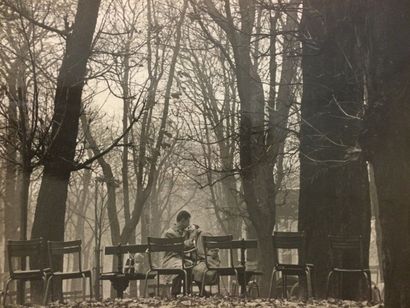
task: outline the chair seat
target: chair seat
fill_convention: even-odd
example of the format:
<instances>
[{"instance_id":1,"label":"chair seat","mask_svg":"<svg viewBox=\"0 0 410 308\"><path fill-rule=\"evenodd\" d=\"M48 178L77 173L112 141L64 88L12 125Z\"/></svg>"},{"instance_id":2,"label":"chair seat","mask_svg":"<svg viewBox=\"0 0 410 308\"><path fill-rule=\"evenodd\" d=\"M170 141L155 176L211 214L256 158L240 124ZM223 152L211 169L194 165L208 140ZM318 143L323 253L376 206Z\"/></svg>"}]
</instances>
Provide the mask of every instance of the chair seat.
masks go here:
<instances>
[{"instance_id":1,"label":"chair seat","mask_svg":"<svg viewBox=\"0 0 410 308\"><path fill-rule=\"evenodd\" d=\"M370 272L370 270L368 269L363 269L351 268L353 269L345 268L333 268L332 271L339 272L344 272L357 273Z\"/></svg>"},{"instance_id":2,"label":"chair seat","mask_svg":"<svg viewBox=\"0 0 410 308\"><path fill-rule=\"evenodd\" d=\"M209 270L215 271L221 276L225 276L236 275L237 272L239 274L244 272L244 271L243 267L234 268L230 267L220 267L218 268L210 268Z\"/></svg>"},{"instance_id":3,"label":"chair seat","mask_svg":"<svg viewBox=\"0 0 410 308\"><path fill-rule=\"evenodd\" d=\"M18 279L25 280L23 279L32 280L38 280L43 279L43 277L47 275L47 272L43 270L38 269L34 270L15 270L11 276L12 279Z\"/></svg>"},{"instance_id":4,"label":"chair seat","mask_svg":"<svg viewBox=\"0 0 410 308\"><path fill-rule=\"evenodd\" d=\"M100 276L100 280L115 280L120 278L124 278L130 280L144 280L146 277L146 273L139 273L141 272L133 273L125 273L127 274L115 272L107 272L105 273L101 273ZM156 275L155 273L152 273L148 274L148 279L154 279Z\"/></svg>"},{"instance_id":5,"label":"chair seat","mask_svg":"<svg viewBox=\"0 0 410 308\"><path fill-rule=\"evenodd\" d=\"M161 275L168 275L178 274L186 272L186 270L185 269L177 268L155 268L151 270L154 272L156 272Z\"/></svg>"},{"instance_id":6,"label":"chair seat","mask_svg":"<svg viewBox=\"0 0 410 308\"><path fill-rule=\"evenodd\" d=\"M278 271L280 271L287 275L301 275L305 274L307 269L310 269L308 265L304 264L301 265L297 264L277 264L274 268Z\"/></svg>"},{"instance_id":7,"label":"chair seat","mask_svg":"<svg viewBox=\"0 0 410 308\"><path fill-rule=\"evenodd\" d=\"M255 275L259 276L264 274L263 273L262 271L252 270L246 270L245 272L247 276L249 275L253 276L251 275Z\"/></svg>"},{"instance_id":8,"label":"chair seat","mask_svg":"<svg viewBox=\"0 0 410 308\"><path fill-rule=\"evenodd\" d=\"M63 279L70 279L87 277L91 277L91 271L89 270L85 271L81 271L69 272L61 272L57 271L52 273L52 276L57 277Z\"/></svg>"},{"instance_id":9,"label":"chair seat","mask_svg":"<svg viewBox=\"0 0 410 308\"><path fill-rule=\"evenodd\" d=\"M123 275L123 276L125 275L117 272L107 272L105 273L101 273L100 276L99 280L111 280L119 277L119 275Z\"/></svg>"},{"instance_id":10,"label":"chair seat","mask_svg":"<svg viewBox=\"0 0 410 308\"><path fill-rule=\"evenodd\" d=\"M127 279L132 280L144 280L146 277L146 273L143 273L137 272L135 273L126 273L125 276ZM153 279L157 276L156 275L155 273L151 273L149 274L148 275L148 279Z\"/></svg>"}]
</instances>

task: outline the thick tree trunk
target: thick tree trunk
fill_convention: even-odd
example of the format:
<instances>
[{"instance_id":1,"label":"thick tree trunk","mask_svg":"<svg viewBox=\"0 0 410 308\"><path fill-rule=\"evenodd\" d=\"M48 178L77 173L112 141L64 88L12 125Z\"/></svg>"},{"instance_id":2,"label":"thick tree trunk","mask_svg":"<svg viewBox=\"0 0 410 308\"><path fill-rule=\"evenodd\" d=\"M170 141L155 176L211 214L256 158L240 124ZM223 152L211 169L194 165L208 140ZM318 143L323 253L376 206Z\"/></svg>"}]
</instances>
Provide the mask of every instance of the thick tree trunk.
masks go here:
<instances>
[{"instance_id":1,"label":"thick tree trunk","mask_svg":"<svg viewBox=\"0 0 410 308\"><path fill-rule=\"evenodd\" d=\"M47 240L64 240L64 220L66 208L67 189L71 171L73 170L73 161L75 153L81 105L81 98L86 70L86 66L97 19L100 2L99 0L79 0L76 17L73 26L73 31L68 38L66 52L59 73L54 104L52 135L52 142L44 168L42 182L39 193L32 233L32 238L41 237Z\"/></svg>"},{"instance_id":2,"label":"thick tree trunk","mask_svg":"<svg viewBox=\"0 0 410 308\"><path fill-rule=\"evenodd\" d=\"M61 65L57 82L57 86L54 103L54 110L51 142L46 161L44 163L44 170L36 207L31 237L36 238L42 237L46 240L64 240L66 204L68 184L71 172L74 166L74 159L78 132L78 128L81 106L81 98L86 72L86 65L90 52L92 39L96 24L100 4L100 0L79 0L73 30L67 39L67 48Z\"/></svg>"},{"instance_id":3,"label":"thick tree trunk","mask_svg":"<svg viewBox=\"0 0 410 308\"><path fill-rule=\"evenodd\" d=\"M410 41L406 39L410 34L410 8L408 1L396 0L393 1L369 1L368 15L369 19L367 32L369 40L368 51L369 56L368 67L368 79L369 107L366 113L366 133L363 138L362 144L366 150L373 167L378 199L380 220L382 235L383 257L382 261L385 285L385 307L410 307L410 203L410 166L409 162L410 152L410 90L408 84L410 76Z\"/></svg>"},{"instance_id":4,"label":"thick tree trunk","mask_svg":"<svg viewBox=\"0 0 410 308\"><path fill-rule=\"evenodd\" d=\"M355 34L357 21L362 11L358 1L338 1L313 0L304 2L303 30L311 39L304 41L302 65L303 73L302 121L300 136L300 191L299 228L306 232L308 249L307 254L307 261L315 265L316 288L318 297L324 297L326 277L329 269L328 234L363 235L365 248L364 262L368 263L368 251L370 235L370 209L369 190L366 163L362 156L354 160L345 155L357 144L360 125L359 118L363 105L363 95L362 72L359 66ZM351 280L343 289L342 297L354 297L358 285ZM356 253L349 257L345 265L352 265L360 256Z\"/></svg>"}]
</instances>

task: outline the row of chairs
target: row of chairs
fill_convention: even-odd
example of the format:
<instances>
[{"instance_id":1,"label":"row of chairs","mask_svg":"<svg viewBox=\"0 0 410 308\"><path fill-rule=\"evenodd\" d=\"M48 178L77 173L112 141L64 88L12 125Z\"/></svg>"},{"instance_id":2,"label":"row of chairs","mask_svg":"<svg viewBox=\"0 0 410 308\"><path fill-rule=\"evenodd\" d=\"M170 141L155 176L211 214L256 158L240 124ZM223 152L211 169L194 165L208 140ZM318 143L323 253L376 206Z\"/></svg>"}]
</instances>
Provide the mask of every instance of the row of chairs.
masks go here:
<instances>
[{"instance_id":1,"label":"row of chairs","mask_svg":"<svg viewBox=\"0 0 410 308\"><path fill-rule=\"evenodd\" d=\"M314 265L306 262L306 240L304 232L275 232L273 236L274 256L275 264L271 276L269 298L273 295L272 291L276 290L277 274L281 273L282 277L282 296L286 299L288 290L287 281L288 276L297 276L299 279L299 286L304 285L305 293L307 298L314 297L315 291L312 276L314 273ZM329 236L332 265L327 280L327 297L334 277L338 275L341 276L346 273L353 274L359 274L365 281L368 287L368 296L370 301L372 295L370 269L365 268L363 242L361 236ZM225 235L223 236L204 236L203 239L205 256L208 255L208 251L212 249L227 249L229 252L229 265L214 267L205 259L206 270L203 275L200 294L204 294L206 272L211 271L215 271L217 276L216 283L220 293L220 277L225 276L234 276L236 281L246 294L247 283L250 277L263 274L256 270L248 270L243 262L238 265L234 265L233 255L233 249L239 247L234 245L232 235ZM148 238L148 253L150 270L147 273L147 279L150 274L155 273L157 277L157 295L159 287L159 276L164 275L180 274L183 278L184 294L188 287L188 280L192 266L187 266L182 257L181 267L177 269L171 269L155 266L152 261L151 253L160 251L167 252L174 251L184 256L184 247L182 238L171 239L157 238ZM343 265L342 258L343 254L349 251L357 251L360 257L357 261L357 266L348 268ZM295 263L280 262L279 250L297 250L298 261ZM256 287L259 295L259 287L256 283ZM190 292L192 292L192 283Z\"/></svg>"},{"instance_id":2,"label":"row of chairs","mask_svg":"<svg viewBox=\"0 0 410 308\"><path fill-rule=\"evenodd\" d=\"M83 270L81 259L81 240L69 241L64 242L58 241L48 241L46 242L42 239L32 239L34 240L16 241L9 240L7 244L7 250L9 270L9 277L7 280L3 296L3 306L5 306L8 293L9 286L12 281L19 281L23 282L30 281L42 281L44 293L43 296L43 303L46 304L48 300L50 288L52 288L53 280L57 279L61 280L83 278L83 298L85 298L85 280L89 278L90 294L90 298L92 298L92 281L91 270ZM77 270L70 272L64 272L59 270L55 261L67 254L73 254L78 256L77 262L78 266ZM47 258L44 258L44 251L46 251ZM49 262L41 262L41 260L46 260ZM34 261L38 264L32 266Z\"/></svg>"},{"instance_id":3,"label":"row of chairs","mask_svg":"<svg viewBox=\"0 0 410 308\"><path fill-rule=\"evenodd\" d=\"M4 306L10 282L14 280L27 281L42 280L44 289L43 303L47 303L49 292L53 279L57 278L61 280L79 278L83 278L83 297L85 297L85 281L88 277L90 284L90 297L92 297L92 287L91 270L82 270L81 255L81 241L56 242L52 241L45 243L42 239L25 241L9 241L7 246L10 275L7 281L4 293L3 304ZM282 273L282 296L287 298L287 276L298 276L305 284L307 298L314 296L314 289L312 277L314 270L313 264L308 264L305 259L306 245L305 234L301 232L275 232L273 236L274 255L275 265L271 275L270 288L270 297L272 297L272 289L276 289L277 274ZM145 276L145 286L148 286L148 279L157 278L156 292L158 295L160 284L160 275L182 275L184 293L192 292L192 283L189 283L193 264L187 265L184 259L186 252L184 248L184 242L182 238L170 239L148 237L148 257L149 269ZM234 246L232 235L224 236L204 236L203 239L205 256L211 249L228 249L230 264L214 268L205 257L206 270L203 276L200 292L203 296L205 289L205 278L208 271L216 271L216 283L220 293L220 276L234 276L236 280L246 294L246 284L251 276L262 275L259 271L247 269L244 261L238 265L234 265L233 250L239 246ZM360 257L357 268L345 268L342 264L334 262L328 276L327 285L328 294L331 281L334 276L349 273L359 274L366 279L369 289L369 300L371 300L371 287L370 270L364 267L362 238L358 236L354 237L329 236L330 251L334 252L333 261L336 255L340 256L339 252L358 250ZM181 267L172 269L159 266L154 263L152 255L158 252L176 252L182 256ZM78 254L78 270L71 272L62 272L57 270L54 263L57 258L66 254ZM27 257L31 260L44 260L41 255L44 251L48 252L48 266L40 265L35 269L15 269L13 259L20 258L27 265ZM279 253L280 249L297 250L298 261L295 265L284 262L279 262ZM256 287L259 294L259 288L256 283Z\"/></svg>"},{"instance_id":4,"label":"row of chairs","mask_svg":"<svg viewBox=\"0 0 410 308\"><path fill-rule=\"evenodd\" d=\"M283 297L287 298L287 276L296 276L305 280L306 291L307 297L314 297L314 288L312 276L314 273L314 265L306 262L306 253L307 249L305 236L304 232L275 232L273 238L273 244L276 255L275 256L276 263L272 272L270 287L270 298L272 295L272 288L276 279L276 273L282 272L282 289ZM326 282L326 297L329 298L330 287L333 282L332 278L339 278L339 285L344 274L357 274L364 278L367 285L368 295L368 300L372 301L372 289L370 269L365 266L363 241L361 236L342 236L328 235L331 265ZM278 253L279 249L293 249L297 250L298 260L297 264L280 263ZM353 252L359 256L355 266L347 267L343 261L345 254ZM340 287L338 296L340 297Z\"/></svg>"}]
</instances>

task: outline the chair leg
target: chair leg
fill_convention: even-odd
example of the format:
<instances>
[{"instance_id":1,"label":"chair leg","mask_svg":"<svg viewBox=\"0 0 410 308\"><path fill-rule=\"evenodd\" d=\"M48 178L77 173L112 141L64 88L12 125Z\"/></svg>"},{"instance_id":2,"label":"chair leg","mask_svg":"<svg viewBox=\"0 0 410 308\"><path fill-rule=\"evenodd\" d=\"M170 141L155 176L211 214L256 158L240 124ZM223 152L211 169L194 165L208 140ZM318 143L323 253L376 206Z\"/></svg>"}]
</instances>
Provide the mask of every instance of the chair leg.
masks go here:
<instances>
[{"instance_id":1,"label":"chair leg","mask_svg":"<svg viewBox=\"0 0 410 308\"><path fill-rule=\"evenodd\" d=\"M217 288L218 286L218 292L219 296L221 294L220 290L221 292L220 284L220 280L221 280L219 275L217 275L218 283ZM212 286L211 287L212 289Z\"/></svg>"},{"instance_id":2,"label":"chair leg","mask_svg":"<svg viewBox=\"0 0 410 308\"><path fill-rule=\"evenodd\" d=\"M257 281L258 280L255 280L255 284L257 292L258 299L260 296L260 290L259 285Z\"/></svg>"},{"instance_id":3,"label":"chair leg","mask_svg":"<svg viewBox=\"0 0 410 308\"><path fill-rule=\"evenodd\" d=\"M246 270L244 270L244 276L243 274L244 280L244 285L243 283L244 290L241 290L242 293L246 296L248 296L247 287L247 283Z\"/></svg>"},{"instance_id":4,"label":"chair leg","mask_svg":"<svg viewBox=\"0 0 410 308\"><path fill-rule=\"evenodd\" d=\"M269 294L269 298L273 297L272 296L272 289L274 286L274 281L276 274L277 270L276 272L276 269L273 269L271 276L270 285Z\"/></svg>"},{"instance_id":5,"label":"chair leg","mask_svg":"<svg viewBox=\"0 0 410 308\"><path fill-rule=\"evenodd\" d=\"M6 283L6 285L3 296L3 307L5 307L7 294L8 292L9 284L11 283L12 279L10 278L9 277ZM11 294L10 296L10 301L11 299Z\"/></svg>"},{"instance_id":6,"label":"chair leg","mask_svg":"<svg viewBox=\"0 0 410 308\"><path fill-rule=\"evenodd\" d=\"M241 293L243 292L242 287L239 282L240 282L239 279L239 275L237 270L235 268L235 276L237 281L238 287L238 293L241 292ZM235 292L234 296L237 296L236 290L237 291L236 289ZM244 288L246 289L246 287ZM246 290L244 291L246 292Z\"/></svg>"},{"instance_id":7,"label":"chair leg","mask_svg":"<svg viewBox=\"0 0 410 308\"><path fill-rule=\"evenodd\" d=\"M232 284L232 292L230 293L235 294L236 294L237 284L237 282L236 281L232 281L231 286Z\"/></svg>"},{"instance_id":8,"label":"chair leg","mask_svg":"<svg viewBox=\"0 0 410 308\"><path fill-rule=\"evenodd\" d=\"M330 271L327 278L326 289L326 298L329 298L329 293L330 283L331 279L334 274L334 271L332 271L334 270Z\"/></svg>"},{"instance_id":9,"label":"chair leg","mask_svg":"<svg viewBox=\"0 0 410 308\"><path fill-rule=\"evenodd\" d=\"M282 271L282 297L285 299L287 299L287 275L285 275Z\"/></svg>"},{"instance_id":10,"label":"chair leg","mask_svg":"<svg viewBox=\"0 0 410 308\"><path fill-rule=\"evenodd\" d=\"M184 271L184 275L183 288L183 295L186 296L187 294L187 289L188 285L187 287L188 281L188 276L186 271Z\"/></svg>"},{"instance_id":11,"label":"chair leg","mask_svg":"<svg viewBox=\"0 0 410 308\"><path fill-rule=\"evenodd\" d=\"M47 306L48 296L50 284L52 281L53 276L51 275L52 276L48 277L46 284L46 286L43 299L43 305Z\"/></svg>"},{"instance_id":12,"label":"chair leg","mask_svg":"<svg viewBox=\"0 0 410 308\"><path fill-rule=\"evenodd\" d=\"M83 301L87 300L86 299L86 278L84 274L82 274L82 287L83 291L82 289Z\"/></svg>"},{"instance_id":13,"label":"chair leg","mask_svg":"<svg viewBox=\"0 0 410 308\"><path fill-rule=\"evenodd\" d=\"M200 296L204 296L205 286L205 280L207 271L206 270L203 274L202 279L201 289L200 292Z\"/></svg>"},{"instance_id":14,"label":"chair leg","mask_svg":"<svg viewBox=\"0 0 410 308\"><path fill-rule=\"evenodd\" d=\"M307 292L307 299L308 301L311 297L312 299L312 283L310 269L308 268L306 268L306 276Z\"/></svg>"},{"instance_id":15,"label":"chair leg","mask_svg":"<svg viewBox=\"0 0 410 308\"><path fill-rule=\"evenodd\" d=\"M144 292L144 297L147 297L148 281L149 274L152 272L149 270L148 270L145 277L145 281Z\"/></svg>"},{"instance_id":16,"label":"chair leg","mask_svg":"<svg viewBox=\"0 0 410 308\"><path fill-rule=\"evenodd\" d=\"M92 300L93 296L92 280L92 275L90 274L89 278L88 276L89 280L89 286L90 290L89 292L90 296L90 300ZM99 284L99 280L97 280L96 283Z\"/></svg>"},{"instance_id":17,"label":"chair leg","mask_svg":"<svg viewBox=\"0 0 410 308\"><path fill-rule=\"evenodd\" d=\"M366 282L366 283L368 286L368 299L370 303L372 300L372 290L371 277L371 273L366 271L363 272Z\"/></svg>"},{"instance_id":18,"label":"chair leg","mask_svg":"<svg viewBox=\"0 0 410 308\"><path fill-rule=\"evenodd\" d=\"M160 275L158 271L157 276L157 282L156 291L155 293L157 297L159 296L160 280Z\"/></svg>"}]
</instances>

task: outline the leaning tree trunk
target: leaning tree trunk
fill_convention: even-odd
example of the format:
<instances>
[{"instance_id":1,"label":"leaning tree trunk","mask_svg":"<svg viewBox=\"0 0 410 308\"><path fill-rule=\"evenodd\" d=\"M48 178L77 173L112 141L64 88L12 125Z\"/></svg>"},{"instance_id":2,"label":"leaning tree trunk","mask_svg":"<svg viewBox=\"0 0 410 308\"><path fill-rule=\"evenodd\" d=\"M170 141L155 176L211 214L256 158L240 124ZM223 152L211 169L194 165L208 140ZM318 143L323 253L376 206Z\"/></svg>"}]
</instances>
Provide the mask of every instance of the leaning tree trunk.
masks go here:
<instances>
[{"instance_id":1,"label":"leaning tree trunk","mask_svg":"<svg viewBox=\"0 0 410 308\"><path fill-rule=\"evenodd\" d=\"M54 103L54 112L52 122L51 144L44 165L44 170L36 207L31 237L36 238L41 237L46 240L64 240L66 204L68 186L70 175L73 169L81 106L81 101L87 62L90 52L93 35L95 28L100 4L100 0L79 0L73 30L68 36L65 54L59 72Z\"/></svg>"},{"instance_id":2,"label":"leaning tree trunk","mask_svg":"<svg viewBox=\"0 0 410 308\"><path fill-rule=\"evenodd\" d=\"M369 19L367 33L369 39L368 52L369 56L368 69L368 79L369 107L366 114L366 132L362 143L366 149L373 167L379 206L379 217L381 226L383 258L382 262L385 282L385 307L410 307L410 301L410 165L410 89L408 85L410 74L410 43L408 39L410 32L410 8L408 1L400 0L391 1L369 1L370 6L368 12Z\"/></svg>"},{"instance_id":3,"label":"leaning tree trunk","mask_svg":"<svg viewBox=\"0 0 410 308\"><path fill-rule=\"evenodd\" d=\"M89 55L100 3L100 0L79 0L73 30L68 38L66 52L59 73L54 104L52 135L52 141L47 158L44 164L44 171L36 208L32 232L32 238L42 237L48 240L64 240L64 220L66 209L67 188L71 172L73 167L81 106L81 98L86 70L86 66Z\"/></svg>"},{"instance_id":4,"label":"leaning tree trunk","mask_svg":"<svg viewBox=\"0 0 410 308\"><path fill-rule=\"evenodd\" d=\"M311 0L305 1L302 24L303 32L311 39L303 41L303 56L302 60L303 78L303 92L301 112L302 121L300 135L300 191L299 228L306 232L308 249L307 254L307 261L315 265L315 284L318 297L324 297L326 279L330 264L328 242L328 234L363 235L365 248L364 260L368 264L368 250L370 238L370 210L369 187L365 160L360 156L353 159L346 154L357 145L360 126L360 114L363 107L363 94L362 71L360 67L355 33L357 20L361 14L360 1L339 1ZM343 297L355 297L358 286L355 282L350 280L343 287ZM347 257L346 265L352 265L360 256L356 253Z\"/></svg>"}]
</instances>

